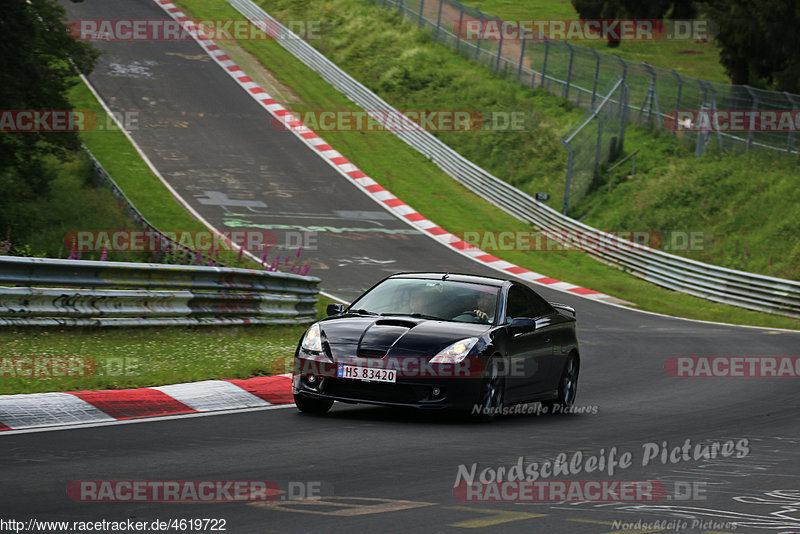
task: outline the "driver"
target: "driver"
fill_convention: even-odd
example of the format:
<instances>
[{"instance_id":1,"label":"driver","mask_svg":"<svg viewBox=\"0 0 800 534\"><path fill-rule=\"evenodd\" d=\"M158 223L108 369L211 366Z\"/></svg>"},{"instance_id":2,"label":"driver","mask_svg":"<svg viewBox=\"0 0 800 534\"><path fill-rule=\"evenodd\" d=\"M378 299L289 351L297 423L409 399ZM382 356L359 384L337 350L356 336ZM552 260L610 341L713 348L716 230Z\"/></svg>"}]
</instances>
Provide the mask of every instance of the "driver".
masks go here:
<instances>
[{"instance_id":1,"label":"driver","mask_svg":"<svg viewBox=\"0 0 800 534\"><path fill-rule=\"evenodd\" d=\"M494 320L494 316L496 301L496 296L489 292L480 292L477 299L476 308L472 311L478 318L487 322L491 322Z\"/></svg>"}]
</instances>

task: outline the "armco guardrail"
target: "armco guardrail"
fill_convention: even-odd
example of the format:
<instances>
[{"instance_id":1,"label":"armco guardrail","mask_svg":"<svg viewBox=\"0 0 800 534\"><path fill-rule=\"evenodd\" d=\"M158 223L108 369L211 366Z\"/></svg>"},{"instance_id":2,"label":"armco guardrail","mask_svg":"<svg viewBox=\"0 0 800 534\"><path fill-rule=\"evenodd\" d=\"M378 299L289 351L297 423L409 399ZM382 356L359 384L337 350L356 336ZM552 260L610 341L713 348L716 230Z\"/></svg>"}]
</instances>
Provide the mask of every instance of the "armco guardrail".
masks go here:
<instances>
[{"instance_id":1,"label":"armco guardrail","mask_svg":"<svg viewBox=\"0 0 800 534\"><path fill-rule=\"evenodd\" d=\"M294 274L233 268L33 258L0 256L0 325L128 326L137 325L261 324L302 324L315 321L319 278Z\"/></svg>"},{"instance_id":2,"label":"armco guardrail","mask_svg":"<svg viewBox=\"0 0 800 534\"><path fill-rule=\"evenodd\" d=\"M800 317L800 282L733 270L702 263L624 241L564 216L482 169L459 154L424 129L399 128L394 131L395 135L430 159L451 176L476 193L515 217L545 231L560 232L579 232L597 237L588 240L582 239L584 250L606 262L660 286L712 300L755 310ZM400 115L398 111L350 76L319 52L264 11L250 0L227 0L231 5L306 65L378 120L387 114ZM283 117L287 124L296 118Z\"/></svg>"}]
</instances>

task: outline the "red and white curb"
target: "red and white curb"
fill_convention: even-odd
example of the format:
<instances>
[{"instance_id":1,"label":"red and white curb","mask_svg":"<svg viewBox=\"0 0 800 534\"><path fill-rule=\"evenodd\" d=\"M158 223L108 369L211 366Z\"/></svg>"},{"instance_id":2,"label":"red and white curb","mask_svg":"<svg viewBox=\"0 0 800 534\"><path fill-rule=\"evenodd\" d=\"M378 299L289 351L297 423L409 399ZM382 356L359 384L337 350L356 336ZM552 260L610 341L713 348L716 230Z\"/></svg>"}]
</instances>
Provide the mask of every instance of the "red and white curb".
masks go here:
<instances>
[{"instance_id":1,"label":"red and white curb","mask_svg":"<svg viewBox=\"0 0 800 534\"><path fill-rule=\"evenodd\" d=\"M115 390L65 392L11 395L0 396L0 431L7 431L121 421L134 419L203 413L290 404L294 402L291 390L291 374L236 380L212 380L147 388Z\"/></svg>"},{"instance_id":2,"label":"red and white curb","mask_svg":"<svg viewBox=\"0 0 800 534\"><path fill-rule=\"evenodd\" d=\"M591 299L618 303L622 301L615 297L540 274L498 258L479 249L447 231L429 220L372 179L276 101L244 72L224 51L202 32L196 24L168 0L154 0L166 13L180 24L215 61L222 68L285 128L293 133L340 173L354 183L366 194L396 216L435 240L472 259L507 275L512 275L531 282Z\"/></svg>"}]
</instances>

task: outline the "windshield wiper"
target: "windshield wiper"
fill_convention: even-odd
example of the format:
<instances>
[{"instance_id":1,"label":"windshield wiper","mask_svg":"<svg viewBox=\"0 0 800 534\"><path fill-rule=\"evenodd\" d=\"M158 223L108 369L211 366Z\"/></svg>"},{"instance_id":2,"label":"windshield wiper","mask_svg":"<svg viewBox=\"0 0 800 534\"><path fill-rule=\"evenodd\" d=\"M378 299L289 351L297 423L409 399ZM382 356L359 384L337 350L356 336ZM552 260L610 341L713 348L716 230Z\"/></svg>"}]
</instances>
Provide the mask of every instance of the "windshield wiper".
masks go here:
<instances>
[{"instance_id":1,"label":"windshield wiper","mask_svg":"<svg viewBox=\"0 0 800 534\"><path fill-rule=\"evenodd\" d=\"M359 309L353 309L348 311L347 313L351 313L360 315L364 315L377 316L378 314L374 312L361 308Z\"/></svg>"},{"instance_id":2,"label":"windshield wiper","mask_svg":"<svg viewBox=\"0 0 800 534\"><path fill-rule=\"evenodd\" d=\"M381 313L380 316L407 316L415 318L419 318L431 320L447 321L447 319L437 316L418 313Z\"/></svg>"}]
</instances>

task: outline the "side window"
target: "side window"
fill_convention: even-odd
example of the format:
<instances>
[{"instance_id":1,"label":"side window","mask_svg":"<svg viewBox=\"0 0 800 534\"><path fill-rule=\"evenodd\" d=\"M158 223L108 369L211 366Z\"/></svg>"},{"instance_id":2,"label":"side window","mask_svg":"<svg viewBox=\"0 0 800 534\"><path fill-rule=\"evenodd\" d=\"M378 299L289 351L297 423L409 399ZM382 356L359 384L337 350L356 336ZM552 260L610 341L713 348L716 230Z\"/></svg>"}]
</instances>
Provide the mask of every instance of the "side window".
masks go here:
<instances>
[{"instance_id":1,"label":"side window","mask_svg":"<svg viewBox=\"0 0 800 534\"><path fill-rule=\"evenodd\" d=\"M517 285L513 285L509 290L506 317L507 322L516 317L522 317L535 318L552 313L552 307L543 299L533 291L523 286Z\"/></svg>"},{"instance_id":2,"label":"side window","mask_svg":"<svg viewBox=\"0 0 800 534\"><path fill-rule=\"evenodd\" d=\"M540 317L552 313L553 309L549 303L536 293L528 288L524 288L529 303L529 307L532 311L533 315L530 317Z\"/></svg>"},{"instance_id":3,"label":"side window","mask_svg":"<svg viewBox=\"0 0 800 534\"><path fill-rule=\"evenodd\" d=\"M508 323L512 318L523 317L533 317L531 314L533 311L528 304L529 300L523 288L517 285L513 285L509 290L506 314L506 319Z\"/></svg>"}]
</instances>

